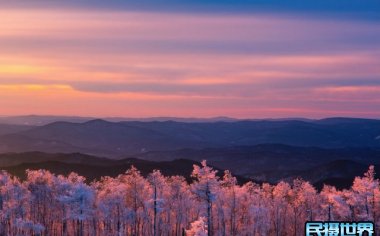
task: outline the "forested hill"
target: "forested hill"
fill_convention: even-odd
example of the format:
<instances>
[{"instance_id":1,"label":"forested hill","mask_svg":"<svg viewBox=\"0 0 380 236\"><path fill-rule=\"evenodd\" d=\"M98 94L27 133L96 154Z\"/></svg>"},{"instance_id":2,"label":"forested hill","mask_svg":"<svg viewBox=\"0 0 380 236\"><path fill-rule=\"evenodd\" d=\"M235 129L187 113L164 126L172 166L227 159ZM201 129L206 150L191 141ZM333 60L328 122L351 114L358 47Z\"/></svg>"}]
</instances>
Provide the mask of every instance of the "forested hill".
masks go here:
<instances>
[{"instance_id":1,"label":"forested hill","mask_svg":"<svg viewBox=\"0 0 380 236\"><path fill-rule=\"evenodd\" d=\"M73 172L85 177L87 182L91 182L95 180L99 180L103 177L107 176L114 177L124 173L133 166L137 168L144 177L155 170L159 170L164 174L168 176L175 176L177 175L186 176L190 182L191 173L194 165L200 165L200 162L183 159L178 159L170 161L164 161L160 162L150 161L133 158L128 158L120 160L115 160L87 155L78 153L66 154L53 154L37 152L31 152L27 153L18 153L0 154L0 169L8 172L22 179L26 179L26 170L37 170L44 169L58 175L68 175ZM237 175L237 179L239 183L244 183L251 180ZM224 172L224 169L215 168L218 172L218 176L222 176Z\"/></svg>"},{"instance_id":2,"label":"forested hill","mask_svg":"<svg viewBox=\"0 0 380 236\"><path fill-rule=\"evenodd\" d=\"M103 120L92 120L81 123L65 122L56 122L41 126L11 127L4 125L0 127L0 153L37 151L55 153L68 153L79 152L93 155L119 158L130 155L152 151L159 151L176 150L184 148L218 148L236 146L249 146L261 144L280 144L305 147L337 148L352 147L363 147L380 148L380 120L338 118L321 120L260 120L204 122L196 122L192 123L186 122L162 121L151 121L147 122L133 121L112 122Z\"/></svg>"},{"instance_id":3,"label":"forested hill","mask_svg":"<svg viewBox=\"0 0 380 236\"><path fill-rule=\"evenodd\" d=\"M177 159L162 161L152 161L133 158L128 158L120 160L115 160L87 155L78 153L66 154L53 154L37 152L31 152L27 153L22 153L4 154L0 155L0 168L25 180L26 175L25 171L28 169L34 170L45 169L57 174L67 175L73 171L85 177L90 182L105 176L115 177L130 169L132 165L139 169L144 177L154 170L160 170L166 175L170 176L177 175L190 176L194 164L199 166L200 160L196 160L204 157L218 172L218 176L222 176L225 169L229 170L236 176L239 183L244 183L248 181L253 181L257 183L268 182L274 184L283 181L291 182L297 178L301 178L310 182L318 189L322 189L323 184L329 184L337 187L340 189L350 187L354 178L368 169L369 164L360 162L360 158L348 160L336 158L332 156L328 156L323 159L316 159L312 164L311 161L303 166L292 165L291 163L297 161L297 155L290 159L286 166L286 158L280 158L275 155L268 155L271 153L262 153L255 158L243 160L241 158L248 158L237 155L231 159L220 157L220 160L216 159L210 154L208 159L204 156L192 159L183 159L184 155L178 155ZM253 168L249 169L249 166L253 166L256 162L259 168ZM274 170L277 164L281 170ZM266 169L260 169L260 165L262 167L266 166ZM300 162L303 156L298 156ZM372 159L373 163L377 157L373 157ZM248 166L248 171L242 166ZM375 165L375 169L378 169L379 165ZM232 153L225 152L227 156ZM193 150L190 154L194 154ZM344 156L348 158L351 156Z\"/></svg>"}]
</instances>

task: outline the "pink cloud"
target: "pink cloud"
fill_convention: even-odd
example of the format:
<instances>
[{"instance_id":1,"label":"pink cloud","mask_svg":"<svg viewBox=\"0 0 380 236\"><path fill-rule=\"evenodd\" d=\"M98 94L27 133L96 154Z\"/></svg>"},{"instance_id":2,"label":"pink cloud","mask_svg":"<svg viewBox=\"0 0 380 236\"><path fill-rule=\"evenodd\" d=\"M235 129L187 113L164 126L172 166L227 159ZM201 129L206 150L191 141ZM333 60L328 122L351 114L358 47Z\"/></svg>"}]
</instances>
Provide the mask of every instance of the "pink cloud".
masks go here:
<instances>
[{"instance_id":1,"label":"pink cloud","mask_svg":"<svg viewBox=\"0 0 380 236\"><path fill-rule=\"evenodd\" d=\"M112 11L37 9L24 10L16 8L1 10L0 35L0 72L1 110L2 114L25 113L130 116L151 116L166 115L189 116L212 116L225 115L243 117L319 116L348 114L351 103L352 114L369 114L380 105L377 88L380 84L380 45L368 37L380 37L380 29L376 23L317 19L309 17L302 18L291 18L285 15L217 15ZM370 104L359 107L358 102Z\"/></svg>"}]
</instances>

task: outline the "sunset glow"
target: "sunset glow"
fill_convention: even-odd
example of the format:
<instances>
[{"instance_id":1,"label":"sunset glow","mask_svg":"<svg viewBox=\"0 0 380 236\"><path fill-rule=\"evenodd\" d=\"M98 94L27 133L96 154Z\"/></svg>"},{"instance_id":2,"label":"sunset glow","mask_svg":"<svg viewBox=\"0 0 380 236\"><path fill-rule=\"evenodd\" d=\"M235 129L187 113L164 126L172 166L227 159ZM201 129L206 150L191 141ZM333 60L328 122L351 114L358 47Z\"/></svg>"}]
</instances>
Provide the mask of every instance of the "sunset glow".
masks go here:
<instances>
[{"instance_id":1,"label":"sunset glow","mask_svg":"<svg viewBox=\"0 0 380 236\"><path fill-rule=\"evenodd\" d=\"M0 113L6 115L45 114L62 115L146 117L151 116L185 116L199 117L228 116L240 118L301 117L353 116L378 118L380 114L380 29L378 19L363 19L356 15L336 12L330 14L314 13L307 16L296 11L275 10L242 14L237 11L221 12L166 10L156 10L125 6L112 8L104 8L70 2L62 6L54 3L35 5L11 4L3 1L0 13Z\"/></svg>"}]
</instances>

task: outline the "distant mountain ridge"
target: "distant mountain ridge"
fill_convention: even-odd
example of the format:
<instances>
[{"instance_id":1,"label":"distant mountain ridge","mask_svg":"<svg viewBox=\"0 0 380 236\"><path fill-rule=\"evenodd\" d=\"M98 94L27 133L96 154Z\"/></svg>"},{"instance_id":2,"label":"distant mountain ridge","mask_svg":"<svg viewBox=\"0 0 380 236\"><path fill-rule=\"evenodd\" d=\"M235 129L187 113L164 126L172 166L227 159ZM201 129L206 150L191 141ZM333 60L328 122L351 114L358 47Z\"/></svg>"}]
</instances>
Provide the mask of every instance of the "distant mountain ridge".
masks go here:
<instances>
[{"instance_id":1,"label":"distant mountain ridge","mask_svg":"<svg viewBox=\"0 0 380 236\"><path fill-rule=\"evenodd\" d=\"M55 153L66 153L79 152L93 155L120 158L126 155L138 154L153 151L169 151L187 148L197 149L202 148L217 148L237 146L249 146L261 144L281 144L293 146L330 148L363 147L380 148L380 120L338 118L329 118L329 119L305 121L301 120L273 120L200 122L193 123L169 121L151 121L147 122L137 121L130 121L112 122L99 119L78 123L63 121L55 122L41 126L22 126L2 132L0 127L0 153L37 151Z\"/></svg>"},{"instance_id":2,"label":"distant mountain ridge","mask_svg":"<svg viewBox=\"0 0 380 236\"><path fill-rule=\"evenodd\" d=\"M276 118L235 118L224 116L211 117L207 118L187 117L144 117L140 118L122 117L98 117L66 116L42 115L25 115L23 116L0 116L0 124L17 125L37 126L41 126L60 121L76 123L81 123L93 120L100 119L111 122L135 121L146 122L152 122L159 121L157 122L171 121L187 123L199 123L222 122L250 121L287 121L292 120L308 122L325 122L346 120L355 121L363 121L361 120L369 121L371 120L376 121L380 120L380 119L355 118L339 117L335 117L319 119L313 119L298 117Z\"/></svg>"},{"instance_id":3,"label":"distant mountain ridge","mask_svg":"<svg viewBox=\"0 0 380 236\"><path fill-rule=\"evenodd\" d=\"M215 122L221 121L228 122L238 121L239 119L228 117L223 116L206 118L197 118L173 117L152 117L140 118L118 117L107 117L101 118L91 117L69 116L53 116L31 115L27 115L23 116L6 116L0 117L0 124L17 125L40 126L46 125L52 123L62 121L64 122L81 123L93 120L100 119L111 122L134 121L148 122L159 121L172 121L190 123Z\"/></svg>"}]
</instances>

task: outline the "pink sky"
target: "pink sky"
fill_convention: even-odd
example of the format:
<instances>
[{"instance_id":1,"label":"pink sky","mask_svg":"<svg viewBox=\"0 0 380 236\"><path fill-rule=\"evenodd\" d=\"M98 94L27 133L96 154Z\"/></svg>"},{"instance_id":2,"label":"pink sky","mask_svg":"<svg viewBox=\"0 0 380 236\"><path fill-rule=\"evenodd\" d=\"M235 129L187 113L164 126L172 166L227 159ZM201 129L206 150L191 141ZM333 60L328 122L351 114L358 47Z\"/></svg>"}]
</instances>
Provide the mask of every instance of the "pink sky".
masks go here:
<instances>
[{"instance_id":1,"label":"pink sky","mask_svg":"<svg viewBox=\"0 0 380 236\"><path fill-rule=\"evenodd\" d=\"M277 14L215 14L89 9L27 8L13 7L0 9L0 114L6 115L44 114L59 115L146 117L151 116L209 117L214 116L228 116L241 118L296 117L318 118L332 116L380 117L380 40L380 27L377 21L348 20Z\"/></svg>"}]
</instances>

